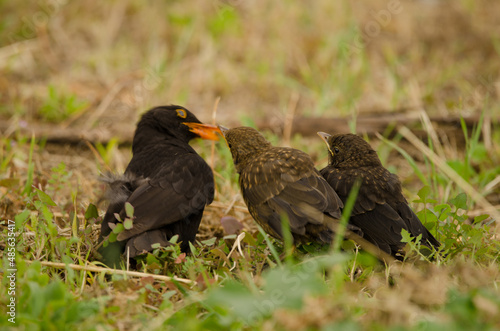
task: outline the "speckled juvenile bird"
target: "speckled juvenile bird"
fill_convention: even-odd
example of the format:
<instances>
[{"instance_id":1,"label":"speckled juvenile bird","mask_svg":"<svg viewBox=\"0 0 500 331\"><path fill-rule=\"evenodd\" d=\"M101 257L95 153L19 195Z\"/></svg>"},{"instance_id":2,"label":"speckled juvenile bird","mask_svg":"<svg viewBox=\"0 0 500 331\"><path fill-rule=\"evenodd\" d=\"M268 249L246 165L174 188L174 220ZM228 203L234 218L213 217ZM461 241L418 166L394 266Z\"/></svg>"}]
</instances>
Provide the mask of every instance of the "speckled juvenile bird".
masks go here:
<instances>
[{"instance_id":1,"label":"speckled juvenile bird","mask_svg":"<svg viewBox=\"0 0 500 331\"><path fill-rule=\"evenodd\" d=\"M356 180L361 179L361 185L350 218L349 223L358 227L363 231L364 238L389 254L400 257L399 253L405 244L401 242L401 230L405 229L414 237L422 235L421 243L426 246L436 248L440 246L439 242L423 225L411 208L403 195L400 181L396 175L384 168L377 154L366 141L359 136L352 134L342 134L332 135L318 131L319 136L325 141L329 154L329 164L320 171L322 175L341 198L345 202Z\"/></svg>"},{"instance_id":2,"label":"speckled juvenile bird","mask_svg":"<svg viewBox=\"0 0 500 331\"><path fill-rule=\"evenodd\" d=\"M110 203L102 223L99 242L101 242L111 233L113 225L118 222L115 213L123 220L126 216L125 203L129 202L134 208L133 227L118 234L116 241L99 248L99 252L102 256L101 261L110 266L119 266L121 254L129 251L129 256L134 257L146 251L152 251L152 244L168 245L172 236L177 235L183 251L189 251L189 243L195 239L205 206L213 201L214 193L214 183L213 172L209 166L188 143L193 139L199 137L218 141L218 127L202 124L190 111L180 106L173 105L153 108L145 113L137 125L132 145L133 156L123 175L109 180L109 189L106 196Z\"/></svg>"},{"instance_id":3,"label":"speckled juvenile bird","mask_svg":"<svg viewBox=\"0 0 500 331\"><path fill-rule=\"evenodd\" d=\"M283 238L281 218L286 215L295 244L308 242L331 243L334 235L333 231L341 214L342 201L319 173L309 155L297 149L281 147L274 147L255 129L247 127L241 127L230 129L219 126L231 151L234 163L239 176L239 183L242 195L251 215L255 220L268 234L279 239ZM357 227L349 226L348 230L357 231Z\"/></svg>"}]
</instances>

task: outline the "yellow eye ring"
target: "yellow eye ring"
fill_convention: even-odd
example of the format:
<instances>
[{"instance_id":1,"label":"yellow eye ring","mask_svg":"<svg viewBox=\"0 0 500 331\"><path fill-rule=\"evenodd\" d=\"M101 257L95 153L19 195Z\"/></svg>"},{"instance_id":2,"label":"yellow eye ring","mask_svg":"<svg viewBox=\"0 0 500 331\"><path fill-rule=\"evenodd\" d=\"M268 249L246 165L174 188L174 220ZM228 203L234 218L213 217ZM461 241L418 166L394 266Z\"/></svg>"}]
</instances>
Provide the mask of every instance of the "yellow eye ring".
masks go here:
<instances>
[{"instance_id":1,"label":"yellow eye ring","mask_svg":"<svg viewBox=\"0 0 500 331\"><path fill-rule=\"evenodd\" d=\"M176 109L177 115L178 116L181 118L186 118L187 116L187 114L185 110L181 109Z\"/></svg>"}]
</instances>

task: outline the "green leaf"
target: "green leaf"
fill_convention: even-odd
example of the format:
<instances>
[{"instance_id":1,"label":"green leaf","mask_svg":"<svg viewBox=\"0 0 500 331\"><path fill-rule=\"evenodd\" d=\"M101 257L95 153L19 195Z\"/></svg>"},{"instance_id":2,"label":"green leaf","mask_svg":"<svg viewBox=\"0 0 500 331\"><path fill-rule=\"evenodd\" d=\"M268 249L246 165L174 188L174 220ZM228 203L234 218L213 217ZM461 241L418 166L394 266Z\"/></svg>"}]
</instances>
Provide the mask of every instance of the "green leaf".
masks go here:
<instances>
[{"instance_id":1,"label":"green leaf","mask_svg":"<svg viewBox=\"0 0 500 331\"><path fill-rule=\"evenodd\" d=\"M417 214L418 217L424 225L428 224L429 223L437 223L438 219L437 217L431 210L427 209L420 210Z\"/></svg>"},{"instance_id":2,"label":"green leaf","mask_svg":"<svg viewBox=\"0 0 500 331\"><path fill-rule=\"evenodd\" d=\"M417 194L422 199L420 200L425 201L428 196L430 195L431 191L431 190L430 186L426 185L427 186L422 187Z\"/></svg>"},{"instance_id":3,"label":"green leaf","mask_svg":"<svg viewBox=\"0 0 500 331\"><path fill-rule=\"evenodd\" d=\"M127 230L129 230L133 228L133 223L132 219L128 218L126 218L123 223L123 227Z\"/></svg>"},{"instance_id":4,"label":"green leaf","mask_svg":"<svg viewBox=\"0 0 500 331\"><path fill-rule=\"evenodd\" d=\"M30 210L24 210L19 214L14 217L15 221L16 227L21 227L26 220L27 220L30 215Z\"/></svg>"},{"instance_id":5,"label":"green leaf","mask_svg":"<svg viewBox=\"0 0 500 331\"><path fill-rule=\"evenodd\" d=\"M42 214L44 219L48 221L52 221L53 219L53 214L45 204L41 204L43 205L39 206L39 210L40 210ZM53 223L48 223L51 224Z\"/></svg>"},{"instance_id":6,"label":"green leaf","mask_svg":"<svg viewBox=\"0 0 500 331\"><path fill-rule=\"evenodd\" d=\"M93 204L91 202L85 212L85 216L84 216L86 220L93 219L91 218L96 218L99 216L98 213L97 207Z\"/></svg>"},{"instance_id":7,"label":"green leaf","mask_svg":"<svg viewBox=\"0 0 500 331\"><path fill-rule=\"evenodd\" d=\"M172 236L169 240L169 242L173 244L177 243L177 241L179 237L179 235L176 235Z\"/></svg>"},{"instance_id":8,"label":"green leaf","mask_svg":"<svg viewBox=\"0 0 500 331\"><path fill-rule=\"evenodd\" d=\"M152 254L147 254L146 258L146 262L148 265L159 264L159 260Z\"/></svg>"},{"instance_id":9,"label":"green leaf","mask_svg":"<svg viewBox=\"0 0 500 331\"><path fill-rule=\"evenodd\" d=\"M189 244L190 250L193 256L197 256L198 255L198 251L195 247L190 241Z\"/></svg>"},{"instance_id":10,"label":"green leaf","mask_svg":"<svg viewBox=\"0 0 500 331\"><path fill-rule=\"evenodd\" d=\"M119 214L120 213L114 213L115 219L119 221L120 223L124 223L123 222Z\"/></svg>"},{"instance_id":11,"label":"green leaf","mask_svg":"<svg viewBox=\"0 0 500 331\"><path fill-rule=\"evenodd\" d=\"M39 199L46 205L52 206L56 206L56 205L49 195L42 191L36 188L35 189L35 190Z\"/></svg>"},{"instance_id":12,"label":"green leaf","mask_svg":"<svg viewBox=\"0 0 500 331\"><path fill-rule=\"evenodd\" d=\"M201 243L207 246L211 246L215 243L217 238L213 237L213 238L206 240L202 241Z\"/></svg>"},{"instance_id":13,"label":"green leaf","mask_svg":"<svg viewBox=\"0 0 500 331\"><path fill-rule=\"evenodd\" d=\"M125 229L123 224L121 223L117 223L115 227L112 231L112 233L118 234L122 232Z\"/></svg>"},{"instance_id":14,"label":"green leaf","mask_svg":"<svg viewBox=\"0 0 500 331\"><path fill-rule=\"evenodd\" d=\"M453 205L458 209L466 210L467 208L467 195L464 193L460 193L454 198L450 199L449 203L450 202Z\"/></svg>"},{"instance_id":15,"label":"green leaf","mask_svg":"<svg viewBox=\"0 0 500 331\"><path fill-rule=\"evenodd\" d=\"M117 241L117 233L111 232L108 239L109 243L112 243Z\"/></svg>"},{"instance_id":16,"label":"green leaf","mask_svg":"<svg viewBox=\"0 0 500 331\"><path fill-rule=\"evenodd\" d=\"M244 243L246 243L251 246L257 246L257 242L254 237L253 237L251 233L245 231L245 236L242 241Z\"/></svg>"},{"instance_id":17,"label":"green leaf","mask_svg":"<svg viewBox=\"0 0 500 331\"><path fill-rule=\"evenodd\" d=\"M311 254L318 252L316 246L311 243L307 243L299 246L307 252Z\"/></svg>"},{"instance_id":18,"label":"green leaf","mask_svg":"<svg viewBox=\"0 0 500 331\"><path fill-rule=\"evenodd\" d=\"M487 214L482 214L484 215L481 215L474 217L474 222L473 222L474 224L479 223L489 218L491 216Z\"/></svg>"},{"instance_id":19,"label":"green leaf","mask_svg":"<svg viewBox=\"0 0 500 331\"><path fill-rule=\"evenodd\" d=\"M443 221L448 217L451 210L451 207L447 204L439 204L434 207L434 210L438 216L439 221Z\"/></svg>"},{"instance_id":20,"label":"green leaf","mask_svg":"<svg viewBox=\"0 0 500 331\"><path fill-rule=\"evenodd\" d=\"M125 208L126 214L128 218L133 218L134 212L134 207L128 202L125 203Z\"/></svg>"},{"instance_id":21,"label":"green leaf","mask_svg":"<svg viewBox=\"0 0 500 331\"><path fill-rule=\"evenodd\" d=\"M484 162L488 157L488 152L484 144L480 144L476 145L471 154L471 158L474 162L479 163Z\"/></svg>"},{"instance_id":22,"label":"green leaf","mask_svg":"<svg viewBox=\"0 0 500 331\"><path fill-rule=\"evenodd\" d=\"M402 229L401 232L402 237L401 242L407 243L411 242L411 236L408 231L407 231L404 229Z\"/></svg>"}]
</instances>

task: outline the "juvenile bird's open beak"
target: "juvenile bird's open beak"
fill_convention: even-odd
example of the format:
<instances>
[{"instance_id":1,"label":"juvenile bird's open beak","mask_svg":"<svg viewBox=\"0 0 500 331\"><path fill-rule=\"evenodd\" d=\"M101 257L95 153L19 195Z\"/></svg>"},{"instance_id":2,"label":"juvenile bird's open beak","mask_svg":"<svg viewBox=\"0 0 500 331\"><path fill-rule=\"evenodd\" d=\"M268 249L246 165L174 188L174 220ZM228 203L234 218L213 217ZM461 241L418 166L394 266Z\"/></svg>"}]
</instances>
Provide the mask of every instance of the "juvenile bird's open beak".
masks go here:
<instances>
[{"instance_id":1,"label":"juvenile bird's open beak","mask_svg":"<svg viewBox=\"0 0 500 331\"><path fill-rule=\"evenodd\" d=\"M330 155L334 155L334 154L331 150L330 145L328 141L328 140L331 136L330 134L323 132L317 132L317 133L320 137L325 143L327 145L328 151L332 154Z\"/></svg>"},{"instance_id":2,"label":"juvenile bird's open beak","mask_svg":"<svg viewBox=\"0 0 500 331\"><path fill-rule=\"evenodd\" d=\"M218 137L217 132L221 133L221 132L218 127L213 125L205 124L190 122L185 122L181 124L183 124L189 127L190 131L194 133L200 137L200 138L210 140L219 140L219 135Z\"/></svg>"},{"instance_id":3,"label":"juvenile bird's open beak","mask_svg":"<svg viewBox=\"0 0 500 331\"><path fill-rule=\"evenodd\" d=\"M227 146L231 149L229 144L226 138L226 136L227 132L231 129L229 129L221 125L218 125L219 131L223 136Z\"/></svg>"},{"instance_id":4,"label":"juvenile bird's open beak","mask_svg":"<svg viewBox=\"0 0 500 331\"><path fill-rule=\"evenodd\" d=\"M332 137L331 136L330 134L323 132L317 132L317 133L323 141L327 144L328 144L328 138Z\"/></svg>"},{"instance_id":5,"label":"juvenile bird's open beak","mask_svg":"<svg viewBox=\"0 0 500 331\"><path fill-rule=\"evenodd\" d=\"M229 129L221 125L219 125L218 128L219 128L219 132L225 137L226 132L230 130Z\"/></svg>"}]
</instances>

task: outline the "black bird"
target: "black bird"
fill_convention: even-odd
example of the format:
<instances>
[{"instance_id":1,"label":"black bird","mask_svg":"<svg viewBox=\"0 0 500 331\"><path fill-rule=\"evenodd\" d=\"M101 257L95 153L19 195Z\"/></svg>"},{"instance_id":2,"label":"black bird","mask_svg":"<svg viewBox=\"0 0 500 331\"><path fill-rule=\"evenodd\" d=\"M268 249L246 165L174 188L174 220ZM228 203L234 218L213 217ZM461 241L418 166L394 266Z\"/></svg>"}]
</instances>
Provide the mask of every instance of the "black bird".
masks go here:
<instances>
[{"instance_id":1,"label":"black bird","mask_svg":"<svg viewBox=\"0 0 500 331\"><path fill-rule=\"evenodd\" d=\"M274 147L255 129L247 127L241 127L230 129L219 126L231 151L234 163L239 176L239 183L242 195L251 215L255 220L267 233L276 238L283 239L283 235L281 219L284 215L288 221L294 244L313 242L325 244L330 244L334 236L333 230L341 216L342 201L319 173L309 155L297 149L281 147ZM348 230L357 230L354 226L349 226Z\"/></svg>"},{"instance_id":2,"label":"black bird","mask_svg":"<svg viewBox=\"0 0 500 331\"><path fill-rule=\"evenodd\" d=\"M345 134L331 135L321 132L317 134L325 141L329 154L329 164L319 172L337 193L342 201L345 202L356 180L361 180L359 190L350 218L349 223L360 228L363 232L365 239L394 257L401 258L401 250L405 245L402 241L401 230L405 229L414 237L422 235L421 243L425 246L438 248L441 244L424 226L410 207L402 192L401 182L398 177L384 168L377 154L366 141L359 136L352 134Z\"/></svg>"},{"instance_id":3,"label":"black bird","mask_svg":"<svg viewBox=\"0 0 500 331\"><path fill-rule=\"evenodd\" d=\"M128 251L129 257L135 257L142 253L153 249L151 245L158 243L162 246L167 246L171 237L178 234L182 251L189 251L189 242L194 242L205 206L212 202L214 195L214 183L213 172L209 166L188 143L192 139L198 137L218 141L218 127L203 124L186 108L174 105L153 108L146 112L138 122L132 145L133 156L123 175L110 180L106 197L110 202L101 226L100 242L107 238L118 221L114 214L119 214L121 221L126 218L125 202L129 202L134 208L132 228L126 229L117 235L117 241L111 242L105 247L100 247L99 252L102 256L101 261L110 266L119 266L120 256Z\"/></svg>"}]
</instances>

